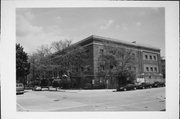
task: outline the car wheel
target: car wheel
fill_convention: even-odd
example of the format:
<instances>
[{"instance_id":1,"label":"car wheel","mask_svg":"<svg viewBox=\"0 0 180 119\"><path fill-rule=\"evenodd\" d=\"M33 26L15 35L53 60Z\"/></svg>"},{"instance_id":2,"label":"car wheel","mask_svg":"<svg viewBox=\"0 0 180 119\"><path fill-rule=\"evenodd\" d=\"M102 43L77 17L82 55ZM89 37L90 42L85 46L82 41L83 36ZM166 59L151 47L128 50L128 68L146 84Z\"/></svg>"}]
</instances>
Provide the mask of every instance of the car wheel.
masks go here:
<instances>
[{"instance_id":1,"label":"car wheel","mask_svg":"<svg viewBox=\"0 0 180 119\"><path fill-rule=\"evenodd\" d=\"M145 87L143 87L141 88L145 89Z\"/></svg>"},{"instance_id":2,"label":"car wheel","mask_svg":"<svg viewBox=\"0 0 180 119\"><path fill-rule=\"evenodd\" d=\"M134 87L134 90L136 90L136 87Z\"/></svg>"},{"instance_id":3,"label":"car wheel","mask_svg":"<svg viewBox=\"0 0 180 119\"><path fill-rule=\"evenodd\" d=\"M126 88L124 88L124 91L126 91Z\"/></svg>"}]
</instances>

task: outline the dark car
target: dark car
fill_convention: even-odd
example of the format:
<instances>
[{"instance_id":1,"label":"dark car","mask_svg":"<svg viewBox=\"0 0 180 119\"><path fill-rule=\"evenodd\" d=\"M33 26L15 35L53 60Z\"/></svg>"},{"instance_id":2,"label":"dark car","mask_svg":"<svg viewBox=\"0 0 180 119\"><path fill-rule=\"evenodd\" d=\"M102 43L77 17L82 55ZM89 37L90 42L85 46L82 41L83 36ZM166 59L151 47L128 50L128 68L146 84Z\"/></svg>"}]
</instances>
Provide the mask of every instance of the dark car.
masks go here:
<instances>
[{"instance_id":1,"label":"dark car","mask_svg":"<svg viewBox=\"0 0 180 119\"><path fill-rule=\"evenodd\" d=\"M125 86L123 86L117 89L117 91L123 91L132 90L136 90L136 85L134 84L128 84Z\"/></svg>"},{"instance_id":2,"label":"dark car","mask_svg":"<svg viewBox=\"0 0 180 119\"><path fill-rule=\"evenodd\" d=\"M141 89L152 88L152 84L148 83L141 83L141 84L137 86L136 85L137 89Z\"/></svg>"},{"instance_id":3,"label":"dark car","mask_svg":"<svg viewBox=\"0 0 180 119\"><path fill-rule=\"evenodd\" d=\"M165 85L165 83L163 82L154 82L153 85L153 87L164 87Z\"/></svg>"}]
</instances>

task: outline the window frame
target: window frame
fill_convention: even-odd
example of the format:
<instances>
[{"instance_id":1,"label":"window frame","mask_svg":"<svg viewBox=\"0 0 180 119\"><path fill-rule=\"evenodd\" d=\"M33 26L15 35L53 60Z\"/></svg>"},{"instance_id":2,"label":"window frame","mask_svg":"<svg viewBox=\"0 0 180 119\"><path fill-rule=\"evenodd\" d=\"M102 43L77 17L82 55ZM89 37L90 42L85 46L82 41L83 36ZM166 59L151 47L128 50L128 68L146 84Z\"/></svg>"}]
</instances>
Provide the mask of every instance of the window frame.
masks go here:
<instances>
[{"instance_id":1,"label":"window frame","mask_svg":"<svg viewBox=\"0 0 180 119\"><path fill-rule=\"evenodd\" d=\"M152 60L152 55L149 55L149 59Z\"/></svg>"},{"instance_id":2,"label":"window frame","mask_svg":"<svg viewBox=\"0 0 180 119\"><path fill-rule=\"evenodd\" d=\"M149 67L146 67L146 71L149 72Z\"/></svg>"},{"instance_id":3,"label":"window frame","mask_svg":"<svg viewBox=\"0 0 180 119\"><path fill-rule=\"evenodd\" d=\"M153 72L153 67L150 67L151 72Z\"/></svg>"},{"instance_id":4,"label":"window frame","mask_svg":"<svg viewBox=\"0 0 180 119\"><path fill-rule=\"evenodd\" d=\"M145 59L148 60L148 56L149 55L145 54Z\"/></svg>"},{"instance_id":5,"label":"window frame","mask_svg":"<svg viewBox=\"0 0 180 119\"><path fill-rule=\"evenodd\" d=\"M155 72L159 71L157 69L157 67L154 67Z\"/></svg>"},{"instance_id":6,"label":"window frame","mask_svg":"<svg viewBox=\"0 0 180 119\"><path fill-rule=\"evenodd\" d=\"M154 60L157 61L157 57L155 56L153 56Z\"/></svg>"}]
</instances>

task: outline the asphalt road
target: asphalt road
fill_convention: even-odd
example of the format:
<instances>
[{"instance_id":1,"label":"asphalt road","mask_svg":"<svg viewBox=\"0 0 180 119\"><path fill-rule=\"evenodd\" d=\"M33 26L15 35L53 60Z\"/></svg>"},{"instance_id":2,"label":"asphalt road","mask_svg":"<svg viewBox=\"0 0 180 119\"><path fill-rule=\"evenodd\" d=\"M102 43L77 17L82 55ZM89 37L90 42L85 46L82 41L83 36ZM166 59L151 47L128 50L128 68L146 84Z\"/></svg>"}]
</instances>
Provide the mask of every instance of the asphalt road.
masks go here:
<instances>
[{"instance_id":1,"label":"asphalt road","mask_svg":"<svg viewBox=\"0 0 180 119\"><path fill-rule=\"evenodd\" d=\"M154 88L150 89L138 90L133 91L119 92L113 92L113 90L70 90L48 91L28 91L25 93L21 95L17 95L17 111L30 111L34 112L39 111L45 112L43 111L51 111L55 112L60 111L68 111L66 112L73 111L126 111L156 111L165 110L165 88Z\"/></svg>"}]
</instances>

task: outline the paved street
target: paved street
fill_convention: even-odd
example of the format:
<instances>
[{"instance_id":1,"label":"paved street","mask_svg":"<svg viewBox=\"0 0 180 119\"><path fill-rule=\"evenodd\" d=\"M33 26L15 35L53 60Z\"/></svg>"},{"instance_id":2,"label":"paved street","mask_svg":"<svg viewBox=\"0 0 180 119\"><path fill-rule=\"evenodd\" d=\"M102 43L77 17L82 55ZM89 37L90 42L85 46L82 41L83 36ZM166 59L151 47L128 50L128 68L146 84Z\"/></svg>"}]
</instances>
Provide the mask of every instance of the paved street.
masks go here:
<instances>
[{"instance_id":1,"label":"paved street","mask_svg":"<svg viewBox=\"0 0 180 119\"><path fill-rule=\"evenodd\" d=\"M151 89L140 90L121 92L114 92L114 90L106 90L108 89L100 90L69 90L49 91L27 91L22 95L17 95L17 110L20 111L74 111L156 111L165 110L165 88L153 88Z\"/></svg>"}]
</instances>

